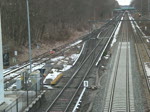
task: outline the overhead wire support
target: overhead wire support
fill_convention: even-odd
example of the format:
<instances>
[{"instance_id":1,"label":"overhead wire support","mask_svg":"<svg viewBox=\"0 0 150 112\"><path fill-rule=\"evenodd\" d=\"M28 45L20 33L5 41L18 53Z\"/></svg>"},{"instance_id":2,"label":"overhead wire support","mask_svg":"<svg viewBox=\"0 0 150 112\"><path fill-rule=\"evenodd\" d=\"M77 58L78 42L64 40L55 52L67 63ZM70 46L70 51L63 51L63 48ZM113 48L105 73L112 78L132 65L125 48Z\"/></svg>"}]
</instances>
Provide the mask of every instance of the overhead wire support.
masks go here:
<instances>
[{"instance_id":1,"label":"overhead wire support","mask_svg":"<svg viewBox=\"0 0 150 112\"><path fill-rule=\"evenodd\" d=\"M31 37L30 24L30 19L29 6L29 2L30 1L26 0L27 12L27 16L28 30L28 42L29 46L28 44L29 48L29 57L30 69L30 73L29 71L30 75L32 71L32 56L31 43ZM28 81L27 79L26 84L27 98L27 107L29 105L28 92Z\"/></svg>"},{"instance_id":2,"label":"overhead wire support","mask_svg":"<svg viewBox=\"0 0 150 112\"><path fill-rule=\"evenodd\" d=\"M30 1L26 0L27 10L27 15L28 29L28 42L29 46L28 44L29 48L29 55L30 69L30 74L32 71L32 55L31 42L31 37L30 24L30 19L29 6L29 2Z\"/></svg>"}]
</instances>

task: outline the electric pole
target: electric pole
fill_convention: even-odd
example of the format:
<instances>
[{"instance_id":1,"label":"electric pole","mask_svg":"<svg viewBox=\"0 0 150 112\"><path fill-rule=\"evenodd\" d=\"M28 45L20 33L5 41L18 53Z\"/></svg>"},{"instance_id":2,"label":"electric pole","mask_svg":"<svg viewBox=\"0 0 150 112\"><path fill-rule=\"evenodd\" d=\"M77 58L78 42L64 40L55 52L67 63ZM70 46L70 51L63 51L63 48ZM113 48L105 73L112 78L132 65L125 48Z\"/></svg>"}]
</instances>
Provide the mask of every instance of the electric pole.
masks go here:
<instances>
[{"instance_id":1,"label":"electric pole","mask_svg":"<svg viewBox=\"0 0 150 112\"><path fill-rule=\"evenodd\" d=\"M4 101L4 85L3 72L3 55L2 42L2 31L1 27L2 29L1 20L1 8L0 11L0 103L1 105Z\"/></svg>"}]
</instances>

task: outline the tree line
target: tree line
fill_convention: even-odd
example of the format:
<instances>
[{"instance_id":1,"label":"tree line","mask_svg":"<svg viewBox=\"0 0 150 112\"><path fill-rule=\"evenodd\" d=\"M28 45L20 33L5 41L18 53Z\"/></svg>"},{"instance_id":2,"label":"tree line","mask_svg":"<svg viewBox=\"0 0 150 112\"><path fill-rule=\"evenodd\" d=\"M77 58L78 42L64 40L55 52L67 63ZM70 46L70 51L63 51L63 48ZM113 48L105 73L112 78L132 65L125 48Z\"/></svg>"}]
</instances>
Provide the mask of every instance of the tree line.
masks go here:
<instances>
[{"instance_id":1,"label":"tree line","mask_svg":"<svg viewBox=\"0 0 150 112\"><path fill-rule=\"evenodd\" d=\"M88 28L88 22L89 20L106 18L110 16L115 6L116 2L115 0L29 0L30 14L31 31L32 43L33 44L44 41L56 41L68 39L71 33L71 31L75 30L79 30L80 31L84 29ZM0 4L2 16L2 21L3 39L3 43L8 43L12 44L12 43L17 46L26 46L28 41L27 34L27 23L26 4L26 0L0 0Z\"/></svg>"},{"instance_id":2,"label":"tree line","mask_svg":"<svg viewBox=\"0 0 150 112\"><path fill-rule=\"evenodd\" d=\"M148 14L148 13L150 10L148 12L148 6L150 9L150 3L149 5L148 0L132 0L131 5L132 6L134 6L138 11L144 15Z\"/></svg>"}]
</instances>

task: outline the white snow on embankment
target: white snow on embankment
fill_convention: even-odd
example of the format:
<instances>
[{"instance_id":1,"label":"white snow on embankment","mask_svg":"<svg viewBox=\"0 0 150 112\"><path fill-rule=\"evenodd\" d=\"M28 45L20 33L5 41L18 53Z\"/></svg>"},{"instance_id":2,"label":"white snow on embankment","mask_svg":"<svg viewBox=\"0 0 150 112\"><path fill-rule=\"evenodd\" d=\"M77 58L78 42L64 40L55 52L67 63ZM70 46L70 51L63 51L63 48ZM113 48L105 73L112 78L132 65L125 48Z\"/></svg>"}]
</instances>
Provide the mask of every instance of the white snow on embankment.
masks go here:
<instances>
[{"instance_id":1,"label":"white snow on embankment","mask_svg":"<svg viewBox=\"0 0 150 112\"><path fill-rule=\"evenodd\" d=\"M78 40L78 41L72 44L65 48L69 48L79 44L83 41L82 40Z\"/></svg>"},{"instance_id":2,"label":"white snow on embankment","mask_svg":"<svg viewBox=\"0 0 150 112\"><path fill-rule=\"evenodd\" d=\"M146 73L147 71L147 76L150 77L150 63L145 63L144 62ZM149 64L149 66L147 65Z\"/></svg>"},{"instance_id":3,"label":"white snow on embankment","mask_svg":"<svg viewBox=\"0 0 150 112\"><path fill-rule=\"evenodd\" d=\"M44 83L47 79L51 79L54 80L61 72L69 70L73 65L69 65L67 61L65 61L67 62L63 64L63 68L60 70L56 69L52 69L52 73L49 73L44 80ZM80 54L73 54L69 57L65 57L68 58L71 58L71 60L76 61L78 59L79 55ZM53 62L65 60L65 58L64 56L60 56L52 59L51 60L55 61Z\"/></svg>"},{"instance_id":4,"label":"white snow on embankment","mask_svg":"<svg viewBox=\"0 0 150 112\"><path fill-rule=\"evenodd\" d=\"M112 48L114 44L117 40L118 35L121 27L122 21L120 21L118 26L115 32L114 37L111 44L111 46ZM120 19L123 20L123 17Z\"/></svg>"},{"instance_id":5,"label":"white snow on embankment","mask_svg":"<svg viewBox=\"0 0 150 112\"><path fill-rule=\"evenodd\" d=\"M136 27L139 29L143 36L146 36L143 32L139 26L136 21L130 21L133 29L134 29L135 34L136 32ZM131 16L132 15L128 13L129 17L129 20L136 20ZM146 40L149 44L150 41L147 39ZM135 24L135 25L134 26L134 24Z\"/></svg>"},{"instance_id":6,"label":"white snow on embankment","mask_svg":"<svg viewBox=\"0 0 150 112\"><path fill-rule=\"evenodd\" d=\"M72 54L72 55L68 57L60 56L56 57L51 59L52 62L55 62L60 61L58 62L62 61L64 62L63 67L61 70L56 69L52 69L52 72L54 73L50 73L46 76L45 80L49 79L53 79L52 80L56 78L61 72L66 71L72 67L72 65L69 65L67 61L64 61L66 58L69 58L74 61L78 58L79 54Z\"/></svg>"},{"instance_id":7,"label":"white snow on embankment","mask_svg":"<svg viewBox=\"0 0 150 112\"><path fill-rule=\"evenodd\" d=\"M25 69L29 69L31 67L28 65L29 66L25 67L22 69L14 73L12 73L4 78L9 79L10 79L10 78L15 76L19 74ZM33 63L32 66L32 71L34 71L40 69L44 67L46 63L43 63L38 65L38 63ZM3 69L3 74L9 72L11 72L15 67L17 70L18 66L19 65L14 65L16 66L13 66L7 69ZM66 57L62 56L57 56L59 57L53 58L50 60L53 62L60 61L64 59ZM62 70L59 71L65 71L71 68L73 66L71 65L64 64L63 66L64 66ZM78 59L79 55L80 54L74 54L69 57L70 58L74 61L76 61ZM69 48L77 45L81 43L83 41L81 40L77 41L75 43L71 44L67 47L65 48ZM51 75L55 77L52 77L52 79L56 77L57 77L57 75L61 72L55 72L58 70L54 70L54 73ZM42 60L47 60L47 58L43 58ZM22 64L22 67L26 65L25 63L23 66Z\"/></svg>"},{"instance_id":8,"label":"white snow on embankment","mask_svg":"<svg viewBox=\"0 0 150 112\"><path fill-rule=\"evenodd\" d=\"M135 34L136 32L136 26L138 28L143 35L144 36L146 36L142 31L136 21L135 20L133 24L133 21L130 21L133 29L134 29ZM145 63L144 62L146 72L148 77L150 77L150 63ZM129 14L129 18L130 20L134 20L134 18L130 15L132 14ZM149 42L148 38L147 41L148 42ZM135 26L134 24L135 22ZM149 64L149 66L147 65ZM150 79L149 78L149 80L150 80Z\"/></svg>"},{"instance_id":9,"label":"white snow on embankment","mask_svg":"<svg viewBox=\"0 0 150 112\"><path fill-rule=\"evenodd\" d=\"M44 80L44 84L47 79L51 79L54 80L57 76L63 72L68 70L73 66L74 66L77 61L79 58L84 48L85 44L86 43L84 43L80 52L80 54L72 54L71 56L67 57L60 56L55 58L51 59L52 60L55 62L56 61L61 61L66 59L64 58L69 58L75 62L71 65L70 66L66 60L66 63L63 64L63 69L60 70L56 69L52 69L52 72L54 73L49 73ZM71 46L77 45L78 44L82 42L83 41L79 41L74 44L70 45Z\"/></svg>"}]
</instances>

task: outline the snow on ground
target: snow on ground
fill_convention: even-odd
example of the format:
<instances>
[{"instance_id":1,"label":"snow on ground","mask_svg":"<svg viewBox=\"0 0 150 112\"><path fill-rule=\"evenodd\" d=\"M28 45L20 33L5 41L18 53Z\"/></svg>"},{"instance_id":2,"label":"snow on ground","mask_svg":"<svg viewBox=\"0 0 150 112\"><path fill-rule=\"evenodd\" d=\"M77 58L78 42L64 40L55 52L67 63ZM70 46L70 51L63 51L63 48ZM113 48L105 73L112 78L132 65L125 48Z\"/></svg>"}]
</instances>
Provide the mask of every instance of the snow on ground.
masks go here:
<instances>
[{"instance_id":1,"label":"snow on ground","mask_svg":"<svg viewBox=\"0 0 150 112\"><path fill-rule=\"evenodd\" d=\"M10 78L15 76L19 74L17 73L12 73L4 78L9 79L10 79Z\"/></svg>"},{"instance_id":2,"label":"snow on ground","mask_svg":"<svg viewBox=\"0 0 150 112\"><path fill-rule=\"evenodd\" d=\"M112 41L111 46L112 47L117 40L117 37L119 33L121 26L122 22L121 20L115 32L114 37ZM123 17L120 19L123 20Z\"/></svg>"},{"instance_id":3,"label":"snow on ground","mask_svg":"<svg viewBox=\"0 0 150 112\"><path fill-rule=\"evenodd\" d=\"M149 44L150 41L147 39L146 40Z\"/></svg>"},{"instance_id":4,"label":"snow on ground","mask_svg":"<svg viewBox=\"0 0 150 112\"><path fill-rule=\"evenodd\" d=\"M69 70L72 66L73 65L62 65L65 67L61 70L59 71L65 71Z\"/></svg>"},{"instance_id":5,"label":"snow on ground","mask_svg":"<svg viewBox=\"0 0 150 112\"><path fill-rule=\"evenodd\" d=\"M32 67L32 71L34 71L43 68L45 64L45 63L42 63L42 64L36 65L36 64L32 64L33 67ZM29 69L29 66L28 66ZM36 66L35 66L36 65Z\"/></svg>"},{"instance_id":6,"label":"snow on ground","mask_svg":"<svg viewBox=\"0 0 150 112\"><path fill-rule=\"evenodd\" d=\"M67 63L65 64L63 65L63 69L58 71L58 69L52 69L52 72L54 73L49 73L44 80L44 82L48 79L52 79L53 80L62 72L69 70L73 65L69 65L67 64L69 62L65 62ZM72 54L69 58L70 58L74 61L76 61L78 59L79 55L80 54ZM63 61L64 57L62 56L58 57L57 56L54 60L54 61L58 60L56 61L60 60L58 61ZM65 57L67 58L69 57Z\"/></svg>"},{"instance_id":7,"label":"snow on ground","mask_svg":"<svg viewBox=\"0 0 150 112\"><path fill-rule=\"evenodd\" d=\"M54 73L49 73L44 80L45 83L46 79L52 79L52 80L56 78L61 72L66 71L72 67L74 65L68 65L68 63L69 59L73 60L74 61L78 60L78 59L80 55L81 54L72 54L72 55L68 57L60 56L56 57L51 59L52 62L62 61L66 63L63 64L63 69L61 70L56 69L52 69L52 72ZM38 66L38 63L33 63L32 66L32 71L34 71L40 69L44 67L45 63L39 64ZM30 67L29 65L23 69L20 70L15 73L9 74L11 75L4 77L8 79L10 79L8 78L13 77L19 74L25 69L29 69ZM80 40L74 43L69 46L70 47L74 46L82 42L82 40ZM8 72L12 70L11 66L10 68L9 68L5 70L4 68L3 73L4 73ZM44 59L40 59L43 60L47 60L50 58L42 58ZM47 86L45 86L50 89L52 88ZM19 65L14 66L13 68L17 66ZM64 60L67 59L68 61Z\"/></svg>"},{"instance_id":8,"label":"snow on ground","mask_svg":"<svg viewBox=\"0 0 150 112\"><path fill-rule=\"evenodd\" d=\"M78 59L79 55L80 54L72 54L70 57L71 59L75 61L76 60Z\"/></svg>"},{"instance_id":9,"label":"snow on ground","mask_svg":"<svg viewBox=\"0 0 150 112\"><path fill-rule=\"evenodd\" d=\"M104 68L104 66L102 66L100 67Z\"/></svg>"},{"instance_id":10,"label":"snow on ground","mask_svg":"<svg viewBox=\"0 0 150 112\"><path fill-rule=\"evenodd\" d=\"M74 46L82 42L82 40L80 40L72 44L65 48L69 48Z\"/></svg>"},{"instance_id":11,"label":"snow on ground","mask_svg":"<svg viewBox=\"0 0 150 112\"><path fill-rule=\"evenodd\" d=\"M46 87L48 89L54 89L52 87L48 85L44 85L44 87Z\"/></svg>"},{"instance_id":12,"label":"snow on ground","mask_svg":"<svg viewBox=\"0 0 150 112\"><path fill-rule=\"evenodd\" d=\"M105 59L107 59L111 56L109 55L104 56Z\"/></svg>"},{"instance_id":13,"label":"snow on ground","mask_svg":"<svg viewBox=\"0 0 150 112\"><path fill-rule=\"evenodd\" d=\"M137 27L143 35L144 36L146 36L143 32L139 26L136 21L130 21L133 29L134 29L134 32L136 32L136 28L135 27ZM127 13L129 14L129 18L130 20L134 20L134 18L130 15L132 14ZM135 22L135 26L134 25ZM134 23L133 24L133 22L134 22Z\"/></svg>"},{"instance_id":14,"label":"snow on ground","mask_svg":"<svg viewBox=\"0 0 150 112\"><path fill-rule=\"evenodd\" d=\"M13 88L16 88L16 84L15 83L13 84L9 87L8 86L7 90L13 90Z\"/></svg>"},{"instance_id":15,"label":"snow on ground","mask_svg":"<svg viewBox=\"0 0 150 112\"><path fill-rule=\"evenodd\" d=\"M59 57L52 58L51 61L54 62L61 60L65 58L64 56L57 56Z\"/></svg>"},{"instance_id":16,"label":"snow on ground","mask_svg":"<svg viewBox=\"0 0 150 112\"><path fill-rule=\"evenodd\" d=\"M3 74L9 73L10 71L18 69L19 65L17 63L17 65L9 67L10 68L4 69L3 70ZM24 65L23 64L23 66L24 66Z\"/></svg>"},{"instance_id":17,"label":"snow on ground","mask_svg":"<svg viewBox=\"0 0 150 112\"><path fill-rule=\"evenodd\" d=\"M150 76L150 63L145 63L144 63L147 74L147 76ZM149 64L149 66L147 65Z\"/></svg>"},{"instance_id":18,"label":"snow on ground","mask_svg":"<svg viewBox=\"0 0 150 112\"><path fill-rule=\"evenodd\" d=\"M81 54L82 50L81 50L80 54L72 54L71 56L67 57L61 56L51 59L51 61L59 61L57 60L65 62L64 66L63 64L63 69L58 71L59 70L53 69L52 68L53 73L49 73L44 80L44 82L48 79L52 79L53 80L62 72L69 70L74 64L78 59ZM68 62L63 60L66 59L69 61L69 57L70 58L75 62L71 65L68 65ZM83 46L84 46L84 45L83 44ZM83 48L82 47L82 49L83 49Z\"/></svg>"},{"instance_id":19,"label":"snow on ground","mask_svg":"<svg viewBox=\"0 0 150 112\"><path fill-rule=\"evenodd\" d=\"M80 52L80 54L78 54L78 59L77 57L73 64L74 65L75 65L81 55L81 53L82 53L85 46L85 42L84 41L82 48Z\"/></svg>"},{"instance_id":20,"label":"snow on ground","mask_svg":"<svg viewBox=\"0 0 150 112\"><path fill-rule=\"evenodd\" d=\"M136 29L134 25L133 21L129 21L131 22L131 25L135 33L136 33ZM129 15L129 20L134 20L130 14Z\"/></svg>"},{"instance_id":21,"label":"snow on ground","mask_svg":"<svg viewBox=\"0 0 150 112\"><path fill-rule=\"evenodd\" d=\"M70 47L74 46L82 42L82 40L80 40L70 45Z\"/></svg>"},{"instance_id":22,"label":"snow on ground","mask_svg":"<svg viewBox=\"0 0 150 112\"><path fill-rule=\"evenodd\" d=\"M7 73L8 72L12 70L9 68L7 69L3 69L3 74Z\"/></svg>"},{"instance_id":23,"label":"snow on ground","mask_svg":"<svg viewBox=\"0 0 150 112\"><path fill-rule=\"evenodd\" d=\"M42 58L43 61L50 59L48 58Z\"/></svg>"}]
</instances>

